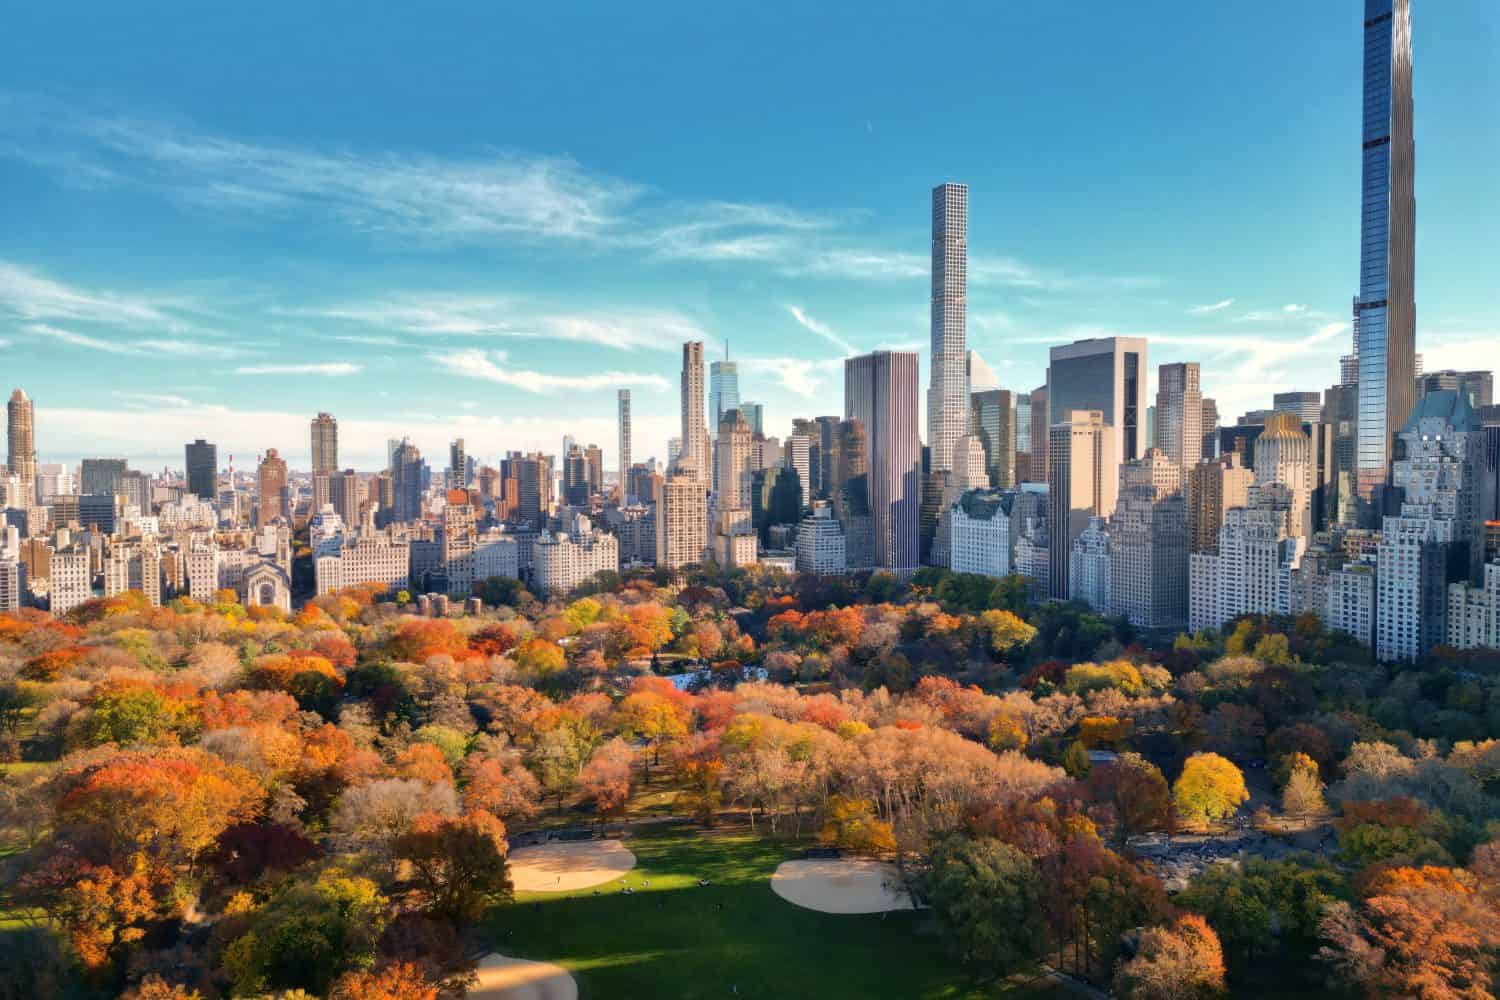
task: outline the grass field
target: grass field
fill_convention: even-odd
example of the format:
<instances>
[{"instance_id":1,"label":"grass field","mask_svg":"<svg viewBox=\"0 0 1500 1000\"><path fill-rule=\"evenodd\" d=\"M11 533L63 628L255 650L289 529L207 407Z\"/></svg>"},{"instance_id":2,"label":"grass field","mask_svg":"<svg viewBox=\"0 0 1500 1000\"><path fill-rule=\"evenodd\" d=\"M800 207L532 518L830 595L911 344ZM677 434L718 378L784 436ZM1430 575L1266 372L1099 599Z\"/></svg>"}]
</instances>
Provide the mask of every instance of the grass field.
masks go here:
<instances>
[{"instance_id":1,"label":"grass field","mask_svg":"<svg viewBox=\"0 0 1500 1000\"><path fill-rule=\"evenodd\" d=\"M945 950L927 915L919 912L864 916L835 916L798 908L773 894L769 876L789 854L785 845L744 832L705 832L692 827L675 827L639 834L626 841L638 862L627 878L635 894L621 894L619 883L573 893L521 893L514 904L497 908L486 925L495 949L504 954L559 963L574 973L584 1000L627 998L791 997L952 1000L1062 996L1061 990L1049 984L983 983L971 975ZM698 887L699 878L710 879L712 886Z\"/></svg>"}]
</instances>

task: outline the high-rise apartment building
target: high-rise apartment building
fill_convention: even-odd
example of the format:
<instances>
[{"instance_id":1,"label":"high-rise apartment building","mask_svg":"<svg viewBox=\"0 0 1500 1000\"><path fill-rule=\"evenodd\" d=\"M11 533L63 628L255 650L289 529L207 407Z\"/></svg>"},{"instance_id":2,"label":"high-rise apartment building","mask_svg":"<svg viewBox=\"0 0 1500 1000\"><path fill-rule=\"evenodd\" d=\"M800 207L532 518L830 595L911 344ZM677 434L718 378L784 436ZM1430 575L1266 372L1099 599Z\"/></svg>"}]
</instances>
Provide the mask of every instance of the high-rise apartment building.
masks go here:
<instances>
[{"instance_id":1,"label":"high-rise apartment building","mask_svg":"<svg viewBox=\"0 0 1500 1000\"><path fill-rule=\"evenodd\" d=\"M1201 393L1199 363L1184 362L1160 365L1158 372L1158 389L1156 397L1154 436L1155 447L1164 453L1167 458L1185 472L1201 458L1203 431L1203 399Z\"/></svg>"},{"instance_id":2,"label":"high-rise apartment building","mask_svg":"<svg viewBox=\"0 0 1500 1000\"><path fill-rule=\"evenodd\" d=\"M217 497L218 482L216 445L199 438L185 446L185 466L187 482L187 492L201 499L214 501Z\"/></svg>"},{"instance_id":3,"label":"high-rise apartment building","mask_svg":"<svg viewBox=\"0 0 1500 1000\"><path fill-rule=\"evenodd\" d=\"M359 478L354 469L346 469L329 477L329 496L328 501L339 515L345 525L351 528L360 523L364 497Z\"/></svg>"},{"instance_id":4,"label":"high-rise apartment building","mask_svg":"<svg viewBox=\"0 0 1500 1000\"><path fill-rule=\"evenodd\" d=\"M1275 483L1283 484L1290 493L1291 505L1286 533L1288 537L1309 539L1313 533L1314 443L1303 430L1301 421L1290 412L1276 412L1268 418L1263 430L1255 441L1253 466L1256 486L1260 487Z\"/></svg>"},{"instance_id":5,"label":"high-rise apartment building","mask_svg":"<svg viewBox=\"0 0 1500 1000\"><path fill-rule=\"evenodd\" d=\"M1188 613L1189 553L1187 507L1183 492L1182 469L1163 452L1152 448L1143 458L1121 465L1119 497L1110 526L1110 614L1123 616L1137 627L1149 629L1180 628L1186 625Z\"/></svg>"},{"instance_id":6,"label":"high-rise apartment building","mask_svg":"<svg viewBox=\"0 0 1500 1000\"><path fill-rule=\"evenodd\" d=\"M695 474L670 474L662 485L662 496L656 507L657 567L673 570L703 562L708 548L708 509L706 488Z\"/></svg>"},{"instance_id":7,"label":"high-rise apartment building","mask_svg":"<svg viewBox=\"0 0 1500 1000\"><path fill-rule=\"evenodd\" d=\"M754 469L752 436L748 423L737 408L730 408L717 425L717 437L715 453L718 466L716 478L719 484L718 507L719 511L749 509L750 484Z\"/></svg>"},{"instance_id":8,"label":"high-rise apartment building","mask_svg":"<svg viewBox=\"0 0 1500 1000\"><path fill-rule=\"evenodd\" d=\"M311 422L311 445L312 473L332 474L338 470L338 432L336 419L326 412L320 412Z\"/></svg>"},{"instance_id":9,"label":"high-rise apartment building","mask_svg":"<svg viewBox=\"0 0 1500 1000\"><path fill-rule=\"evenodd\" d=\"M275 448L269 448L257 466L257 484L256 513L258 525L266 525L276 518L289 518L287 487L288 481L287 464Z\"/></svg>"},{"instance_id":10,"label":"high-rise apartment building","mask_svg":"<svg viewBox=\"0 0 1500 1000\"><path fill-rule=\"evenodd\" d=\"M1356 464L1358 497L1368 505L1388 478L1395 435L1404 428L1415 403L1415 249L1414 128L1410 0L1364 0L1364 27L1360 283L1354 308L1357 323L1358 405Z\"/></svg>"},{"instance_id":11,"label":"high-rise apartment building","mask_svg":"<svg viewBox=\"0 0 1500 1000\"><path fill-rule=\"evenodd\" d=\"M583 451L590 495L603 493L603 456L602 449L596 444L591 443L585 447Z\"/></svg>"},{"instance_id":12,"label":"high-rise apartment building","mask_svg":"<svg viewBox=\"0 0 1500 1000\"><path fill-rule=\"evenodd\" d=\"M632 465L632 457L631 394L629 389L619 389L617 395L618 419L618 439L617 452L621 500L623 505L628 505L634 501L635 495L630 486L630 472Z\"/></svg>"},{"instance_id":13,"label":"high-rise apartment building","mask_svg":"<svg viewBox=\"0 0 1500 1000\"><path fill-rule=\"evenodd\" d=\"M856 422L864 429L867 500L873 527L873 559L876 567L902 573L914 571L919 564L919 511L921 500L921 448L918 432L918 357L917 353L881 351L845 360L845 419Z\"/></svg>"},{"instance_id":14,"label":"high-rise apartment building","mask_svg":"<svg viewBox=\"0 0 1500 1000\"><path fill-rule=\"evenodd\" d=\"M705 421L703 342L692 341L683 343L680 398L681 412L681 443L677 463L683 469L687 470L701 483L711 482L709 459L710 446Z\"/></svg>"},{"instance_id":15,"label":"high-rise apartment building","mask_svg":"<svg viewBox=\"0 0 1500 1000\"><path fill-rule=\"evenodd\" d=\"M976 436L983 448L988 485L997 488L1008 488L1016 484L1015 466L1017 449L1017 405L1010 390L995 388L972 393L970 405L971 423L970 432Z\"/></svg>"},{"instance_id":16,"label":"high-rise apartment building","mask_svg":"<svg viewBox=\"0 0 1500 1000\"><path fill-rule=\"evenodd\" d=\"M800 492L799 499L799 512L810 505L812 495L811 484L813 480L813 439L810 435L800 434L792 434L787 437L784 443L784 463L787 468L795 471Z\"/></svg>"},{"instance_id":17,"label":"high-rise apartment building","mask_svg":"<svg viewBox=\"0 0 1500 1000\"><path fill-rule=\"evenodd\" d=\"M740 409L744 414L754 436L761 437L764 433L764 408L762 403L745 401L740 404Z\"/></svg>"},{"instance_id":18,"label":"high-rise apartment building","mask_svg":"<svg viewBox=\"0 0 1500 1000\"><path fill-rule=\"evenodd\" d=\"M969 430L966 324L967 261L967 184L946 182L932 189L930 382L928 387L927 441L930 451L929 470L935 473L950 471L955 442Z\"/></svg>"},{"instance_id":19,"label":"high-rise apartment building","mask_svg":"<svg viewBox=\"0 0 1500 1000\"><path fill-rule=\"evenodd\" d=\"M1068 421L1073 411L1099 411L1114 440L1114 452L1120 462L1141 457L1149 443L1145 436L1147 365L1147 342L1141 338L1108 337L1089 339L1051 348L1048 373L1048 400L1052 426Z\"/></svg>"},{"instance_id":20,"label":"high-rise apartment building","mask_svg":"<svg viewBox=\"0 0 1500 1000\"><path fill-rule=\"evenodd\" d=\"M1072 593L1069 583L1070 559L1074 542L1087 527L1090 518L1107 518L1113 514L1116 505L1119 483L1116 438L1100 410L1074 410L1065 419L1051 424L1049 440L1049 520L1051 532L1050 583L1052 596L1066 600Z\"/></svg>"},{"instance_id":21,"label":"high-rise apartment building","mask_svg":"<svg viewBox=\"0 0 1500 1000\"><path fill-rule=\"evenodd\" d=\"M1213 553L1217 551L1219 535L1227 510L1247 505L1254 478L1253 472L1244 466L1238 453L1231 452L1211 461L1203 461L1189 467L1186 479L1186 491L1189 500L1187 514L1190 552Z\"/></svg>"},{"instance_id":22,"label":"high-rise apartment building","mask_svg":"<svg viewBox=\"0 0 1500 1000\"><path fill-rule=\"evenodd\" d=\"M1383 661L1412 661L1446 639L1450 583L1478 584L1484 547L1481 514L1488 460L1484 433L1466 396L1450 389L1428 394L1413 412L1400 437L1399 458L1393 465L1392 481L1401 499L1400 515L1384 517L1378 552L1376 616L1376 654Z\"/></svg>"},{"instance_id":23,"label":"high-rise apartment building","mask_svg":"<svg viewBox=\"0 0 1500 1000\"><path fill-rule=\"evenodd\" d=\"M22 389L18 388L12 392L7 405L7 467L10 474L18 478L22 491L28 499L28 505L36 502L37 496L36 487L37 467L34 434L34 405Z\"/></svg>"}]
</instances>

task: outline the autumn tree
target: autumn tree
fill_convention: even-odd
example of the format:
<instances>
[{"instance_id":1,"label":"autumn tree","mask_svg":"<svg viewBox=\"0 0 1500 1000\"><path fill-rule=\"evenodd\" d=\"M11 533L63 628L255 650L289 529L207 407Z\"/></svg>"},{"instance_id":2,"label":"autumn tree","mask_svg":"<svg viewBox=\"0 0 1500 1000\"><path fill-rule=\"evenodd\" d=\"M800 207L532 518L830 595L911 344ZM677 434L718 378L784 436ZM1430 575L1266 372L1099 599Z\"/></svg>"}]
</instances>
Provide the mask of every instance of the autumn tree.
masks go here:
<instances>
[{"instance_id":1,"label":"autumn tree","mask_svg":"<svg viewBox=\"0 0 1500 1000\"><path fill-rule=\"evenodd\" d=\"M628 744L623 739L617 738L599 745L578 775L578 784L585 793L594 799L595 815L601 820L624 811L630 795L632 761L633 755Z\"/></svg>"},{"instance_id":2,"label":"autumn tree","mask_svg":"<svg viewBox=\"0 0 1500 1000\"><path fill-rule=\"evenodd\" d=\"M475 811L456 818L429 812L418 816L408 830L396 840L395 855L412 867L419 892L429 910L457 921L476 919L488 904L510 898L512 890L506 858L508 848L503 824L487 812Z\"/></svg>"},{"instance_id":3,"label":"autumn tree","mask_svg":"<svg viewBox=\"0 0 1500 1000\"><path fill-rule=\"evenodd\" d=\"M987 610L980 614L979 621L987 636L992 652L1001 657L1025 647L1030 644L1037 634L1037 629L1012 612L1005 610Z\"/></svg>"},{"instance_id":4,"label":"autumn tree","mask_svg":"<svg viewBox=\"0 0 1500 1000\"><path fill-rule=\"evenodd\" d=\"M1323 793L1323 784L1319 779L1317 763L1306 754L1297 752L1289 755L1290 760L1287 765L1287 778L1282 791L1283 811L1288 815L1302 819L1322 814L1326 809Z\"/></svg>"},{"instance_id":5,"label":"autumn tree","mask_svg":"<svg viewBox=\"0 0 1500 1000\"><path fill-rule=\"evenodd\" d=\"M421 967L414 962L390 963L375 970L364 970L347 973L335 981L329 1000L437 1000L439 992L437 987L429 984Z\"/></svg>"},{"instance_id":6,"label":"autumn tree","mask_svg":"<svg viewBox=\"0 0 1500 1000\"><path fill-rule=\"evenodd\" d=\"M1398 873L1377 887L1377 894L1355 903L1338 902L1328 908L1321 929L1328 944L1319 955L1347 981L1371 997L1404 996L1443 998L1488 998L1500 948L1500 907L1465 880L1433 878L1408 869L1411 874Z\"/></svg>"},{"instance_id":7,"label":"autumn tree","mask_svg":"<svg viewBox=\"0 0 1500 1000\"><path fill-rule=\"evenodd\" d=\"M1115 980L1115 991L1130 1000L1195 1000L1220 996L1225 992L1225 966L1218 936L1203 918L1195 914L1185 914L1168 925L1148 928L1142 932L1136 956L1122 964Z\"/></svg>"},{"instance_id":8,"label":"autumn tree","mask_svg":"<svg viewBox=\"0 0 1500 1000\"><path fill-rule=\"evenodd\" d=\"M1179 819L1192 826L1200 827L1230 818L1249 797L1242 774L1231 761L1215 753L1200 752L1189 757L1173 788L1173 802Z\"/></svg>"},{"instance_id":9,"label":"autumn tree","mask_svg":"<svg viewBox=\"0 0 1500 1000\"><path fill-rule=\"evenodd\" d=\"M869 854L892 851L896 848L896 840L890 824L878 819L872 801L840 795L830 796L827 806L827 817L819 835L820 842L847 851Z\"/></svg>"},{"instance_id":10,"label":"autumn tree","mask_svg":"<svg viewBox=\"0 0 1500 1000\"><path fill-rule=\"evenodd\" d=\"M1127 752L1119 755L1116 761L1093 768L1088 775L1088 789L1093 800L1112 806L1120 840L1153 831L1170 829L1172 822L1172 796L1165 778L1156 766L1137 753Z\"/></svg>"}]
</instances>

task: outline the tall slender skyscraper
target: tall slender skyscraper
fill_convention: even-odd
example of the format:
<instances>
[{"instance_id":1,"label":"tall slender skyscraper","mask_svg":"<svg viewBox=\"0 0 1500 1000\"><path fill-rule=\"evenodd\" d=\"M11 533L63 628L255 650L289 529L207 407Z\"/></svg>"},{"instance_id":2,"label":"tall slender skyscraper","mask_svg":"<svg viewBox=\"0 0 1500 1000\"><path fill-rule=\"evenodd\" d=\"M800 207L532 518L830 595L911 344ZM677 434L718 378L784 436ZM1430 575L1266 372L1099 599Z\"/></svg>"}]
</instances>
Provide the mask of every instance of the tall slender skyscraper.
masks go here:
<instances>
[{"instance_id":1,"label":"tall slender skyscraper","mask_svg":"<svg viewBox=\"0 0 1500 1000\"><path fill-rule=\"evenodd\" d=\"M1387 481L1395 437L1405 426L1415 403L1415 260L1414 133L1410 0L1365 0L1364 25L1360 287L1355 306L1357 326L1358 402L1356 462L1358 496L1367 503L1374 499L1376 489Z\"/></svg>"},{"instance_id":2,"label":"tall slender skyscraper","mask_svg":"<svg viewBox=\"0 0 1500 1000\"><path fill-rule=\"evenodd\" d=\"M919 518L921 498L921 448L918 432L918 357L915 353L881 351L845 360L845 419L858 421L866 431L867 494L874 532L874 566L903 573L914 571L919 564Z\"/></svg>"},{"instance_id":3,"label":"tall slender skyscraper","mask_svg":"<svg viewBox=\"0 0 1500 1000\"><path fill-rule=\"evenodd\" d=\"M681 451L678 457L679 464L690 469L700 484L712 480L708 459L709 446L705 417L703 343L699 340L683 343L681 379Z\"/></svg>"},{"instance_id":4,"label":"tall slender skyscraper","mask_svg":"<svg viewBox=\"0 0 1500 1000\"><path fill-rule=\"evenodd\" d=\"M631 395L629 389L620 389L617 394L618 408L618 452L620 493L622 501L628 503L631 499L630 482L632 429L631 424Z\"/></svg>"},{"instance_id":5,"label":"tall slender skyscraper","mask_svg":"<svg viewBox=\"0 0 1500 1000\"><path fill-rule=\"evenodd\" d=\"M34 410L33 403L22 389L18 388L13 391L7 406L8 430L8 446L7 467L10 473L20 479L23 491L32 503L36 503L36 457L34 437Z\"/></svg>"},{"instance_id":6,"label":"tall slender skyscraper","mask_svg":"<svg viewBox=\"0 0 1500 1000\"><path fill-rule=\"evenodd\" d=\"M1159 367L1154 444L1181 470L1185 479L1189 468L1198 462L1202 452L1202 428L1203 405L1200 383L1200 367L1197 362L1163 364Z\"/></svg>"},{"instance_id":7,"label":"tall slender skyscraper","mask_svg":"<svg viewBox=\"0 0 1500 1000\"><path fill-rule=\"evenodd\" d=\"M967 184L946 182L932 189L930 382L928 387L927 440L930 451L929 470L935 473L952 470L954 443L969 431L969 400L966 330L967 222Z\"/></svg>"},{"instance_id":8,"label":"tall slender skyscraper","mask_svg":"<svg viewBox=\"0 0 1500 1000\"><path fill-rule=\"evenodd\" d=\"M710 426L716 434L725 413L740 408L740 402L737 363L729 360L726 355L724 360L712 362L710 366L710 395L709 406Z\"/></svg>"},{"instance_id":9,"label":"tall slender skyscraper","mask_svg":"<svg viewBox=\"0 0 1500 1000\"><path fill-rule=\"evenodd\" d=\"M312 472L328 474L338 470L338 435L336 418L325 412L320 412L311 423L311 450Z\"/></svg>"}]
</instances>

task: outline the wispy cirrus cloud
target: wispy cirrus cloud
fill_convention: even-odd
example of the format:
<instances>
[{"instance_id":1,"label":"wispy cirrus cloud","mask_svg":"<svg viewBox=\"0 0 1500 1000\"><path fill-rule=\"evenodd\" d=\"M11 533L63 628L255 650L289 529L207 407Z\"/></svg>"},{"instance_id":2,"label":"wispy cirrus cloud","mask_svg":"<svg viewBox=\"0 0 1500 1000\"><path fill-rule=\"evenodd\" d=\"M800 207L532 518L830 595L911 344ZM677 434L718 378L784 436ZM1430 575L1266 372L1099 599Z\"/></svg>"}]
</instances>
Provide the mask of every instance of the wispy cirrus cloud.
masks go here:
<instances>
[{"instance_id":1,"label":"wispy cirrus cloud","mask_svg":"<svg viewBox=\"0 0 1500 1000\"><path fill-rule=\"evenodd\" d=\"M860 353L856 347L840 335L829 325L810 316L799 306L787 304L786 308L799 325L830 343L847 355L852 355Z\"/></svg>"},{"instance_id":2,"label":"wispy cirrus cloud","mask_svg":"<svg viewBox=\"0 0 1500 1000\"><path fill-rule=\"evenodd\" d=\"M547 394L564 390L587 391L632 386L642 386L664 391L669 387L668 380L656 374L612 371L578 375L558 375L509 367L507 352L464 349L452 351L428 353L428 359L450 374L509 386L536 394Z\"/></svg>"},{"instance_id":3,"label":"wispy cirrus cloud","mask_svg":"<svg viewBox=\"0 0 1500 1000\"><path fill-rule=\"evenodd\" d=\"M240 366L234 369L234 374L248 376L284 375L288 376L311 375L334 377L354 376L363 370L363 365L347 362L329 362L325 363L260 364Z\"/></svg>"},{"instance_id":4,"label":"wispy cirrus cloud","mask_svg":"<svg viewBox=\"0 0 1500 1000\"><path fill-rule=\"evenodd\" d=\"M194 358L208 360L225 360L241 356L245 353L238 348L186 339L154 338L140 338L117 340L83 333L51 324L34 323L26 326L25 330L39 337L74 346L111 354L142 357L177 358Z\"/></svg>"},{"instance_id":5,"label":"wispy cirrus cloud","mask_svg":"<svg viewBox=\"0 0 1500 1000\"><path fill-rule=\"evenodd\" d=\"M217 135L162 116L90 111L44 97L0 94L0 117L7 119L0 145L6 155L58 171L86 184L122 184L149 188L196 209L246 216L329 214L359 229L427 239L464 239L491 236L523 236L581 240L597 239L617 224L620 210L638 196L637 186L588 171L569 158L494 151L464 159L389 152L315 149L268 142L253 142Z\"/></svg>"},{"instance_id":6,"label":"wispy cirrus cloud","mask_svg":"<svg viewBox=\"0 0 1500 1000\"><path fill-rule=\"evenodd\" d=\"M86 107L32 94L0 94L0 153L90 187L131 185L192 209L241 221L320 220L357 229L372 238L419 244L475 243L568 246L636 254L658 261L758 265L786 276L867 282L926 279L931 268L927 255L871 245L854 230L858 211L815 214L787 206L725 199L673 200L647 185L592 169L570 157L515 150L480 149L465 155L440 156L403 151L336 148L252 140L217 134L169 116ZM1120 292L1157 286L1160 280L1147 276L1098 276L1038 268L1010 257L981 255L969 261L970 283L1048 292Z\"/></svg>"},{"instance_id":7,"label":"wispy cirrus cloud","mask_svg":"<svg viewBox=\"0 0 1500 1000\"><path fill-rule=\"evenodd\" d=\"M1233 306L1235 299L1231 298L1227 298L1211 304L1201 305L1187 309L1187 313L1191 315L1207 315L1220 312Z\"/></svg>"},{"instance_id":8,"label":"wispy cirrus cloud","mask_svg":"<svg viewBox=\"0 0 1500 1000\"><path fill-rule=\"evenodd\" d=\"M114 391L110 395L123 401L128 405L157 407L158 406L187 407L195 405L192 400L182 396L173 394Z\"/></svg>"},{"instance_id":9,"label":"wispy cirrus cloud","mask_svg":"<svg viewBox=\"0 0 1500 1000\"><path fill-rule=\"evenodd\" d=\"M64 283L34 270L9 261L0 261L0 310L22 320L83 322L135 327L149 326L159 328L179 321L172 313L175 303L156 301L143 296L106 290L86 289Z\"/></svg>"},{"instance_id":10,"label":"wispy cirrus cloud","mask_svg":"<svg viewBox=\"0 0 1500 1000\"><path fill-rule=\"evenodd\" d=\"M425 292L409 293L362 302L277 310L279 315L335 321L346 324L392 330L423 337L481 337L539 339L588 344L624 350L676 350L684 340L713 340L690 318L668 310L630 309L593 312L554 310L508 296ZM368 343L377 335L348 335L351 342Z\"/></svg>"}]
</instances>

